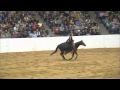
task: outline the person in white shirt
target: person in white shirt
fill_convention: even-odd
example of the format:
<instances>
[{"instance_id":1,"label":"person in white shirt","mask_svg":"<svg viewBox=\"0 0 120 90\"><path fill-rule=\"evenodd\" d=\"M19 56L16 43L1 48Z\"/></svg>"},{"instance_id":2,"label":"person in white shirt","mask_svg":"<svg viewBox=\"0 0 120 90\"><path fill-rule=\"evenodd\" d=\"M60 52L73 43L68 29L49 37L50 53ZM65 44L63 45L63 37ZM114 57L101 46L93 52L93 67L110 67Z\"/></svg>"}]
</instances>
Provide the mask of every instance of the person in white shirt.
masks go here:
<instances>
[{"instance_id":1,"label":"person in white shirt","mask_svg":"<svg viewBox=\"0 0 120 90\"><path fill-rule=\"evenodd\" d=\"M40 31L37 29L36 31L37 37L40 37L41 35Z\"/></svg>"},{"instance_id":2,"label":"person in white shirt","mask_svg":"<svg viewBox=\"0 0 120 90\"><path fill-rule=\"evenodd\" d=\"M16 26L12 29L14 29L15 32L16 30Z\"/></svg>"},{"instance_id":3,"label":"person in white shirt","mask_svg":"<svg viewBox=\"0 0 120 90\"><path fill-rule=\"evenodd\" d=\"M33 31L33 33L31 35L32 38L37 38L37 36L36 31Z\"/></svg>"}]
</instances>

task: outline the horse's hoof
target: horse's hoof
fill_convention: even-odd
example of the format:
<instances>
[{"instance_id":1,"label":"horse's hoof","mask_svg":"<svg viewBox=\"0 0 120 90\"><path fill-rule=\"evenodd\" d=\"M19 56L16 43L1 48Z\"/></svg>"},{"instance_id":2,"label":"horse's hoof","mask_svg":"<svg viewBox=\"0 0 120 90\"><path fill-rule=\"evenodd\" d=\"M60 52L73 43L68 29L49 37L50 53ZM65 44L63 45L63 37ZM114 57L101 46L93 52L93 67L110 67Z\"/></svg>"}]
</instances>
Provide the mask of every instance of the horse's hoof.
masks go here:
<instances>
[{"instance_id":1,"label":"horse's hoof","mask_svg":"<svg viewBox=\"0 0 120 90\"><path fill-rule=\"evenodd\" d=\"M69 60L67 59L62 59L65 60Z\"/></svg>"}]
</instances>

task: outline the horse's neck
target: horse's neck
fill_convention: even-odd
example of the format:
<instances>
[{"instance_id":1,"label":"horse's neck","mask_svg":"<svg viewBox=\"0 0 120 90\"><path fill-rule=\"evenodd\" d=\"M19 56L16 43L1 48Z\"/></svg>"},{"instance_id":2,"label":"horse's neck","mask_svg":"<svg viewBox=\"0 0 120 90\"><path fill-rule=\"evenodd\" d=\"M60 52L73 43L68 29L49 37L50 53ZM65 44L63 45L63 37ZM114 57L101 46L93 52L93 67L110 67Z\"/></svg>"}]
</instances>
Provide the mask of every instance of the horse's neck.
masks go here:
<instances>
[{"instance_id":1,"label":"horse's neck","mask_svg":"<svg viewBox=\"0 0 120 90\"><path fill-rule=\"evenodd\" d=\"M81 44L82 43L78 42L75 44L76 48L78 48Z\"/></svg>"}]
</instances>

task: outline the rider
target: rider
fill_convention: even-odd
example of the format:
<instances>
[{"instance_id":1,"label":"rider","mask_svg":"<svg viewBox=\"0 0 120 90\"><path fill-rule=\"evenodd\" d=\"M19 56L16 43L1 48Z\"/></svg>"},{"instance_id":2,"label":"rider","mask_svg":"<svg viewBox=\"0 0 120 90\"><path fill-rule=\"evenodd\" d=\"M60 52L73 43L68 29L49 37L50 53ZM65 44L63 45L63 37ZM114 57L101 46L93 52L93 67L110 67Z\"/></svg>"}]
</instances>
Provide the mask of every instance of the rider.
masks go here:
<instances>
[{"instance_id":1,"label":"rider","mask_svg":"<svg viewBox=\"0 0 120 90\"><path fill-rule=\"evenodd\" d=\"M70 41L74 42L72 37L72 33L69 33L69 37L66 42L67 43L68 43L69 45Z\"/></svg>"},{"instance_id":2,"label":"rider","mask_svg":"<svg viewBox=\"0 0 120 90\"><path fill-rule=\"evenodd\" d=\"M67 43L69 44L71 40L72 41L72 45L74 51L75 50L75 46L74 41L72 37L73 36L72 33L69 33L69 37L66 42Z\"/></svg>"}]
</instances>

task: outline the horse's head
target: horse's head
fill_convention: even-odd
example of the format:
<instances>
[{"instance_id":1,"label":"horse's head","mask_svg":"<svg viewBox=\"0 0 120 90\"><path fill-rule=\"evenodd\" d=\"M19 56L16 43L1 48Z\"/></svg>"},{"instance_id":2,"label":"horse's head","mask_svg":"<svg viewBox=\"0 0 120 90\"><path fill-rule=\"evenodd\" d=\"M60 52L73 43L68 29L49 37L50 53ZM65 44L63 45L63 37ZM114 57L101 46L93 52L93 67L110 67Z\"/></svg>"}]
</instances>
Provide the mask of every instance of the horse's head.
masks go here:
<instances>
[{"instance_id":1,"label":"horse's head","mask_svg":"<svg viewBox=\"0 0 120 90\"><path fill-rule=\"evenodd\" d=\"M86 46L86 45L83 41L82 39L81 42L80 40L81 45Z\"/></svg>"}]
</instances>

